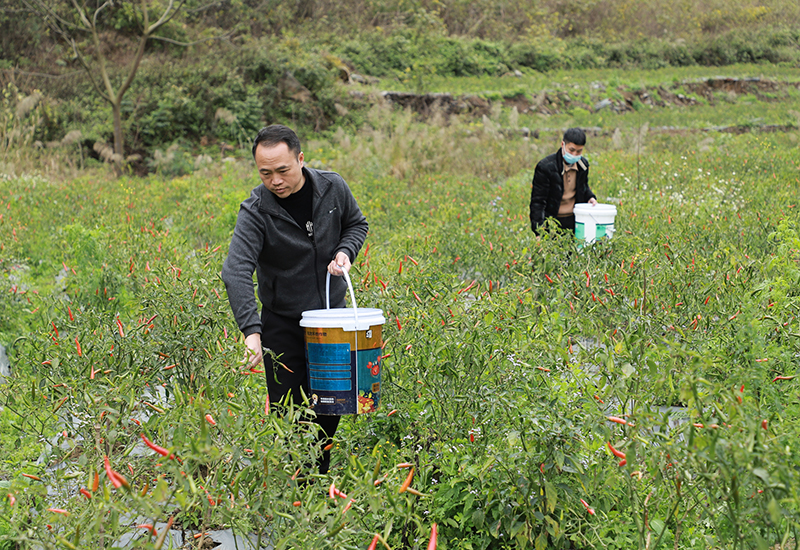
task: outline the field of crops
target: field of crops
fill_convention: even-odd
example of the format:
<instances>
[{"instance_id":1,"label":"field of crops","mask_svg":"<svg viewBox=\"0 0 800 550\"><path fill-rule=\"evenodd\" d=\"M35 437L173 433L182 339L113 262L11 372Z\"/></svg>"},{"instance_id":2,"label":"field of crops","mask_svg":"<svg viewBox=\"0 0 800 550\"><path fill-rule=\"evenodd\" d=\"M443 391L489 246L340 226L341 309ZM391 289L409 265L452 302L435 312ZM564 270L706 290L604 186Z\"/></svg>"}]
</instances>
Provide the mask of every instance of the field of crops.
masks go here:
<instances>
[{"instance_id":1,"label":"field of crops","mask_svg":"<svg viewBox=\"0 0 800 550\"><path fill-rule=\"evenodd\" d=\"M264 375L241 366L244 351L219 276L239 204L258 182L249 161L218 163L177 179L114 177L98 169L68 180L29 175L0 178L0 332L13 366L0 402L0 538L27 548L166 548L167 523L197 548L204 532L228 527L266 548L366 548L377 534L379 549L425 549L436 523L439 549L520 548L796 548L800 527L800 378L795 378L800 349L800 136L796 128L778 132L712 133L697 130L698 112L729 124L754 124L760 109L797 111L796 92L781 99L746 97L673 110L680 131L649 130L666 117L664 109L594 115L582 113L518 120L506 110L472 121L435 117L426 121L377 106L362 130L319 137L305 143L306 161L343 174L370 223L370 234L352 272L359 306L382 308L386 317L382 404L378 412L345 418L336 436L331 473L319 477L308 466L319 452L314 428L297 421L304 407L266 415ZM575 119L601 129L589 136L590 183L600 202L618 205L614 239L579 248L569 236L532 234L527 217L534 162L558 148L559 132L543 130L537 140L501 130L510 125L563 128Z\"/></svg>"}]
</instances>

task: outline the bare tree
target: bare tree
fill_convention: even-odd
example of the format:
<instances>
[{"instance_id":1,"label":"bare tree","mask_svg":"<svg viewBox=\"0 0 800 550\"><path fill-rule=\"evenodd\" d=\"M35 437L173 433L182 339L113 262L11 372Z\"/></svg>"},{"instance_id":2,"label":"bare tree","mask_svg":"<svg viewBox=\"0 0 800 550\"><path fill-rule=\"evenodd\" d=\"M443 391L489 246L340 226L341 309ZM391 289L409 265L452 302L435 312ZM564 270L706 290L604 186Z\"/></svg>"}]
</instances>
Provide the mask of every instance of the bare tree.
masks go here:
<instances>
[{"instance_id":1,"label":"bare tree","mask_svg":"<svg viewBox=\"0 0 800 550\"><path fill-rule=\"evenodd\" d=\"M112 105L114 136L114 161L119 168L124 157L124 140L121 109L123 97L133 81L145 51L147 40L161 38L153 34L178 14L186 0L22 0L26 5L40 14L55 33L66 42L84 69L100 96ZM100 40L104 22L109 20L110 12L116 9L125 10L135 18L139 26L132 59L122 72L122 76L116 83L109 72L109 63ZM156 10L157 19L151 23L151 10Z\"/></svg>"}]
</instances>

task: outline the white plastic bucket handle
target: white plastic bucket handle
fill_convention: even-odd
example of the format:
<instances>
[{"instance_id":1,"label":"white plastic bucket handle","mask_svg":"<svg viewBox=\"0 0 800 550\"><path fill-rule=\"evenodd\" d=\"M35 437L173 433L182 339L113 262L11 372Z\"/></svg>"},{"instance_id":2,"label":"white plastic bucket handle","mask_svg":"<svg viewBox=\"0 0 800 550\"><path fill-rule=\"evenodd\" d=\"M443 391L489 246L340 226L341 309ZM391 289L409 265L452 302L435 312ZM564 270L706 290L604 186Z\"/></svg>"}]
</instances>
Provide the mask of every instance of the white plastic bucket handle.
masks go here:
<instances>
[{"instance_id":1,"label":"white plastic bucket handle","mask_svg":"<svg viewBox=\"0 0 800 550\"><path fill-rule=\"evenodd\" d=\"M350 293L351 299L353 305L354 323L356 329L354 337L355 341L355 364L358 365L358 311L354 292L347 268L342 268L343 276L344 276ZM326 309L330 309L330 286L331 274L328 270L326 280Z\"/></svg>"},{"instance_id":2,"label":"white plastic bucket handle","mask_svg":"<svg viewBox=\"0 0 800 550\"><path fill-rule=\"evenodd\" d=\"M355 325L358 326L358 314L355 296L352 284L348 273L348 269L342 268L343 276L344 276L348 287L352 302ZM326 309L330 309L330 287L331 273L327 271L326 284Z\"/></svg>"}]
</instances>

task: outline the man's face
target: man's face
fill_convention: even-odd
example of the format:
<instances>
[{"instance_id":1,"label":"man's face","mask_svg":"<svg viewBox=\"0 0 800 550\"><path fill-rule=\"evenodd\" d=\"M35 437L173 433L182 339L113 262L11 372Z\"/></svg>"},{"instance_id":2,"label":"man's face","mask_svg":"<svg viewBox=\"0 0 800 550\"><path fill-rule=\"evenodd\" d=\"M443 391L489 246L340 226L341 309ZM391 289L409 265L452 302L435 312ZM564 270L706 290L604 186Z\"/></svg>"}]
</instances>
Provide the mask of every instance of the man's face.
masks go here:
<instances>
[{"instance_id":1,"label":"man's face","mask_svg":"<svg viewBox=\"0 0 800 550\"><path fill-rule=\"evenodd\" d=\"M260 178L267 189L280 198L285 198L301 189L305 181L302 170L304 157L302 151L296 157L284 142L271 146L267 146L260 144L256 147L255 162Z\"/></svg>"},{"instance_id":2,"label":"man's face","mask_svg":"<svg viewBox=\"0 0 800 550\"><path fill-rule=\"evenodd\" d=\"M577 157L582 156L585 145L577 145L570 142L566 142L562 141L562 146L563 150L572 155Z\"/></svg>"}]
</instances>

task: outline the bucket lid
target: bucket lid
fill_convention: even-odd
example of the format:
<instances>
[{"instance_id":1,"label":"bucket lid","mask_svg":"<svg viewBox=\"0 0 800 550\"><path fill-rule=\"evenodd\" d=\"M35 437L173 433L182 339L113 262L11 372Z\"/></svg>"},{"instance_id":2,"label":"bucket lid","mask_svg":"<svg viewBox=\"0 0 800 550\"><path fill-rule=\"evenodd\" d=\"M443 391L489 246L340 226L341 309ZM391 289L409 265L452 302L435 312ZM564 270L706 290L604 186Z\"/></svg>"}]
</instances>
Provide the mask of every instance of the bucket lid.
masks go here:
<instances>
[{"instance_id":1,"label":"bucket lid","mask_svg":"<svg viewBox=\"0 0 800 550\"><path fill-rule=\"evenodd\" d=\"M579 203L574 205L574 212L577 214L590 215L595 214L607 216L615 216L617 212L616 206L611 204L602 204L600 203L593 205L586 203Z\"/></svg>"},{"instance_id":2,"label":"bucket lid","mask_svg":"<svg viewBox=\"0 0 800 550\"><path fill-rule=\"evenodd\" d=\"M301 327L322 328L341 328L348 331L357 331L368 330L371 326L383 325L385 321L382 310L373 308L357 308L354 312L354 308L336 308L332 309L319 309L306 311L302 313L302 317L299 323ZM355 314L357 311L357 324Z\"/></svg>"}]
</instances>

